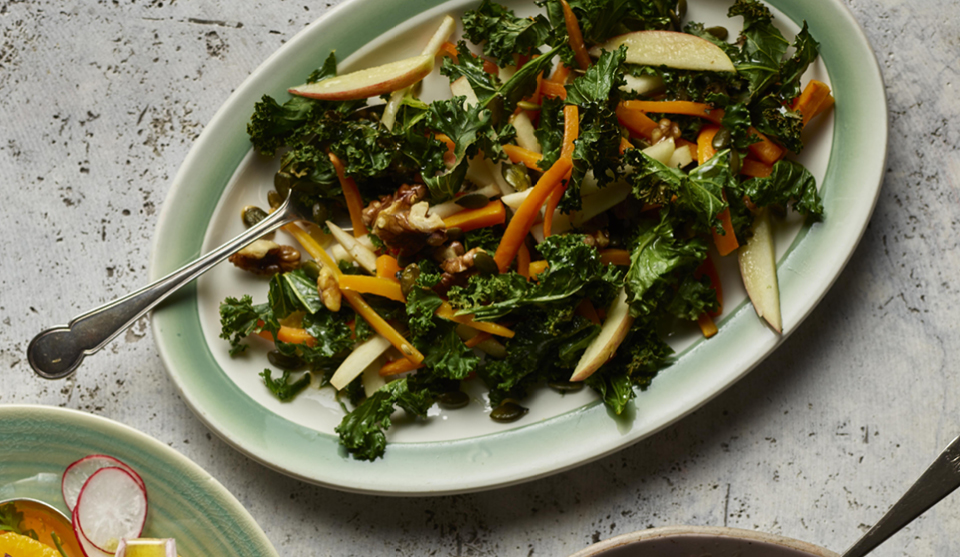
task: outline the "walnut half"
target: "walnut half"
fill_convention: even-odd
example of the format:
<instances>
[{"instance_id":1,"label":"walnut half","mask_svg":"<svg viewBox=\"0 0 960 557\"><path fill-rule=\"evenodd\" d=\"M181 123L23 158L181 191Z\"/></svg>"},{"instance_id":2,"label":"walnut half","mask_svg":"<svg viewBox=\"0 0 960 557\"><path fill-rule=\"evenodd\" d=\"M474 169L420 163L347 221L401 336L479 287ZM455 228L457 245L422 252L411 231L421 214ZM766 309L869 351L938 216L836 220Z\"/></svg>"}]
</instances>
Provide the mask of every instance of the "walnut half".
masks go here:
<instances>
[{"instance_id":1,"label":"walnut half","mask_svg":"<svg viewBox=\"0 0 960 557\"><path fill-rule=\"evenodd\" d=\"M260 275L271 275L281 272L287 272L299 268L300 252L291 246L278 244L269 240L259 239L229 257L229 261L241 269Z\"/></svg>"}]
</instances>

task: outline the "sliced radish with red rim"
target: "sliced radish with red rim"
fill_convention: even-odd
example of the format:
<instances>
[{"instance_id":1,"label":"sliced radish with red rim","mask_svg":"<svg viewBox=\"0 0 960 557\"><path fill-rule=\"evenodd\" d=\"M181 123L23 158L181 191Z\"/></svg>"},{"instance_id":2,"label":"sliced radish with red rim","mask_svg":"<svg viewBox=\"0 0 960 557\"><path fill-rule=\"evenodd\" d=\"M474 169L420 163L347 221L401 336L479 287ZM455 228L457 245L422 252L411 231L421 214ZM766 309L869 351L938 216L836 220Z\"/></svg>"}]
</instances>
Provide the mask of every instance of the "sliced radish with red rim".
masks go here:
<instances>
[{"instance_id":1,"label":"sliced radish with red rim","mask_svg":"<svg viewBox=\"0 0 960 557\"><path fill-rule=\"evenodd\" d=\"M79 522L77 519L77 512L75 508L72 513L72 521L74 534L83 553L84 557L111 557L112 554L102 551L94 546L91 542L85 538L79 527Z\"/></svg>"},{"instance_id":2,"label":"sliced radish with red rim","mask_svg":"<svg viewBox=\"0 0 960 557\"><path fill-rule=\"evenodd\" d=\"M121 538L138 538L142 532L147 513L147 502L146 491L133 474L124 469L113 467L107 467L99 470L92 474L82 488L74 512L74 526L90 544L102 552L113 553L116 549Z\"/></svg>"},{"instance_id":3,"label":"sliced radish with red rim","mask_svg":"<svg viewBox=\"0 0 960 557\"><path fill-rule=\"evenodd\" d=\"M120 468L130 473L141 487L145 490L145 485L139 474L129 466L118 459L108 455L95 454L80 459L69 465L64 472L61 485L63 498L68 509L72 512L76 505L81 490L86 482L94 473L103 468L112 467Z\"/></svg>"}]
</instances>

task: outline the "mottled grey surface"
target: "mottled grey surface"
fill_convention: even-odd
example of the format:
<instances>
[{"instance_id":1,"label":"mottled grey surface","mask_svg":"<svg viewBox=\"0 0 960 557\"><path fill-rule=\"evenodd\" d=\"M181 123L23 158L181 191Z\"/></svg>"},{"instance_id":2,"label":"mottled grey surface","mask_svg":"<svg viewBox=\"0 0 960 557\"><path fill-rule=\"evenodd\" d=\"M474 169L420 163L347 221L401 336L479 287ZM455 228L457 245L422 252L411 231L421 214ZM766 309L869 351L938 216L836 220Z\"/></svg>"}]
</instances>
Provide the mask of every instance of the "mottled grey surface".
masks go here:
<instances>
[{"instance_id":1,"label":"mottled grey surface","mask_svg":"<svg viewBox=\"0 0 960 557\"><path fill-rule=\"evenodd\" d=\"M957 78L960 26L954 0L845 0L868 35L886 76L891 128L886 178L873 219L844 273L817 309L772 357L727 392L671 428L617 454L566 473L513 488L455 497L398 499L349 495L300 483L254 464L209 433L178 397L162 366L145 319L64 382L35 379L25 362L24 347L34 333L143 284L156 219L173 176L195 138L233 88L282 43L329 8L330 2L174 0L51 1L0 0L0 164L2 243L0 255L0 403L38 403L75 408L119 420L164 441L211 472L248 508L282 555L566 555L600 539L646 527L681 523L734 526L783 534L842 550L872 524L949 439L960 433L960 378L957 373L960 258L960 214ZM960 555L960 499L959 495L941 504L878 551L877 556Z\"/></svg>"}]
</instances>

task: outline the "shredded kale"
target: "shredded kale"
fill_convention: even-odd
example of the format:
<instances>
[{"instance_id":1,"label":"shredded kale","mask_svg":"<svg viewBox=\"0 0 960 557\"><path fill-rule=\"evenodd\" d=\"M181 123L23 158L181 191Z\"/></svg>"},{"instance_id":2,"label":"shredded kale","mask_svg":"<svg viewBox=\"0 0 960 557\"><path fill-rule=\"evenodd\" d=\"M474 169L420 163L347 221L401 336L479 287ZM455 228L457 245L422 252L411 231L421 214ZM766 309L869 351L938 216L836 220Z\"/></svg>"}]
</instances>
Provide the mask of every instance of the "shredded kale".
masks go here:
<instances>
[{"instance_id":1,"label":"shredded kale","mask_svg":"<svg viewBox=\"0 0 960 557\"><path fill-rule=\"evenodd\" d=\"M265 369L259 374L263 379L266 386L281 402L286 402L291 400L311 383L311 375L305 372L300 378L295 381L291 382L291 371L284 370L281 377L274 380L271 369Z\"/></svg>"},{"instance_id":2,"label":"shredded kale","mask_svg":"<svg viewBox=\"0 0 960 557\"><path fill-rule=\"evenodd\" d=\"M736 191L740 194L747 197L757 206L763 207L773 204L785 207L789 205L798 212L818 220L823 216L823 205L816 187L815 179L807 169L798 163L787 160L780 160L773 166L773 170L770 176L765 178L752 178L740 184Z\"/></svg>"}]
</instances>

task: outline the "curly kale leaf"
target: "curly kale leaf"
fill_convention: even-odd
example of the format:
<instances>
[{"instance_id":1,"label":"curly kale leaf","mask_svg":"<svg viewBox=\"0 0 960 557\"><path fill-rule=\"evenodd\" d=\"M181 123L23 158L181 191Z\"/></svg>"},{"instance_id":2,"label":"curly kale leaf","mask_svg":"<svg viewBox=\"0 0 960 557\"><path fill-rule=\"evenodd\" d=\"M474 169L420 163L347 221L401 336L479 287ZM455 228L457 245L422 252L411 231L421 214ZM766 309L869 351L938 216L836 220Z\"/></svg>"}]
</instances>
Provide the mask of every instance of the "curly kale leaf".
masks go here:
<instances>
[{"instance_id":1,"label":"curly kale leaf","mask_svg":"<svg viewBox=\"0 0 960 557\"><path fill-rule=\"evenodd\" d=\"M674 234L669 215L665 212L659 223L649 223L642 227L632 245L631 263L625 278L626 292L631 308L631 316L652 316L660 307L664 300L669 299L673 285L677 282L676 275L690 274L707 256L707 245L703 240L696 238L684 241L678 241Z\"/></svg>"},{"instance_id":2,"label":"curly kale leaf","mask_svg":"<svg viewBox=\"0 0 960 557\"><path fill-rule=\"evenodd\" d=\"M409 327L414 337L420 337L431 332L436 325L434 314L444 301L432 288L440 281L441 275L437 274L422 272L415 282L413 287L407 295L405 311L409 321Z\"/></svg>"},{"instance_id":3,"label":"curly kale leaf","mask_svg":"<svg viewBox=\"0 0 960 557\"><path fill-rule=\"evenodd\" d=\"M645 320L638 320L633 326L614 357L586 380L586 384L598 392L607 407L618 415L624 411L627 405L635 396L634 385L645 390L673 351L657 334L652 326Z\"/></svg>"},{"instance_id":4,"label":"curly kale leaf","mask_svg":"<svg viewBox=\"0 0 960 557\"><path fill-rule=\"evenodd\" d=\"M230 355L235 356L243 352L247 346L241 342L250 335L265 330L274 335L279 331L280 326L269 303L253 305L250 295L244 295L240 300L230 297L226 298L220 305L219 309L221 320L221 333L219 337L230 341L231 346Z\"/></svg>"},{"instance_id":5,"label":"curly kale leaf","mask_svg":"<svg viewBox=\"0 0 960 557\"><path fill-rule=\"evenodd\" d=\"M811 172L797 162L786 160L780 160L773 166L773 170L770 176L765 178L752 178L740 184L736 191L736 195L747 196L756 206L763 207L774 204L780 205L785 207L789 204L798 212L818 220L822 217L823 211L822 202L816 187L816 181Z\"/></svg>"},{"instance_id":6,"label":"curly kale leaf","mask_svg":"<svg viewBox=\"0 0 960 557\"><path fill-rule=\"evenodd\" d=\"M558 98L544 97L541 101L541 105L539 125L535 131L535 135L541 145L542 157L538 164L541 170L546 171L554 164L559 157L562 147L564 124L563 107L564 101Z\"/></svg>"},{"instance_id":7,"label":"curly kale leaf","mask_svg":"<svg viewBox=\"0 0 960 557\"><path fill-rule=\"evenodd\" d=\"M425 357L423 362L426 367L417 372L418 382L430 382L437 379L443 379L462 380L477 369L480 361L478 356L469 348L465 344L456 332L456 324L448 321L439 325L430 338L421 340L419 348L425 352Z\"/></svg>"},{"instance_id":8,"label":"curly kale leaf","mask_svg":"<svg viewBox=\"0 0 960 557\"><path fill-rule=\"evenodd\" d=\"M485 106L488 101L496 94L499 84L497 77L484 70L482 60L474 56L467 47L465 41L459 41L457 47L458 55L456 61L449 57L444 57L440 71L442 75L447 76L451 82L464 77L470 85L476 95L480 105Z\"/></svg>"},{"instance_id":9,"label":"curly kale leaf","mask_svg":"<svg viewBox=\"0 0 960 557\"><path fill-rule=\"evenodd\" d=\"M528 56L539 53L538 47L546 43L552 29L548 20L542 15L529 18L519 18L508 8L488 0L484 0L477 9L466 12L462 19L465 37L474 43L483 45L483 54L495 59L500 67L514 64L514 55L518 54Z\"/></svg>"},{"instance_id":10,"label":"curly kale leaf","mask_svg":"<svg viewBox=\"0 0 960 557\"><path fill-rule=\"evenodd\" d=\"M310 119L317 106L317 101L302 97L294 97L281 105L268 95L264 95L254 108L254 113L246 129L256 151L271 157L292 136L294 131Z\"/></svg>"},{"instance_id":11,"label":"curly kale leaf","mask_svg":"<svg viewBox=\"0 0 960 557\"><path fill-rule=\"evenodd\" d=\"M708 276L702 276L698 278L693 274L684 277L677 286L677 290L664 308L666 312L684 320L695 321L702 314L716 311L720 307L716 292Z\"/></svg>"},{"instance_id":12,"label":"curly kale leaf","mask_svg":"<svg viewBox=\"0 0 960 557\"><path fill-rule=\"evenodd\" d=\"M300 378L291 383L291 372L287 370L283 371L282 376L276 379L272 377L272 371L269 369L265 369L259 374L268 390L281 402L288 402L294 398L310 384L311 380L311 375L307 373L302 374Z\"/></svg>"},{"instance_id":13,"label":"curly kale leaf","mask_svg":"<svg viewBox=\"0 0 960 557\"><path fill-rule=\"evenodd\" d=\"M410 413L424 418L427 411L434 401L436 395L428 389L413 391L409 388L407 379L403 378L386 384L357 406L354 410L347 414L335 429L339 436L342 444L357 458L363 460L374 460L383 455L386 445L385 431L392 425L390 417L398 406Z\"/></svg>"},{"instance_id":14,"label":"curly kale leaf","mask_svg":"<svg viewBox=\"0 0 960 557\"><path fill-rule=\"evenodd\" d=\"M457 97L446 101L436 101L431 104L427 119L429 127L436 132L445 134L454 142L456 161L452 167L434 175L424 175L423 179L431 193L432 200L437 203L452 199L461 188L468 164L467 158L476 154L484 146L484 153L496 151L492 146L500 147L499 139L491 124L491 113L479 104L468 108L464 106L464 97Z\"/></svg>"}]
</instances>

